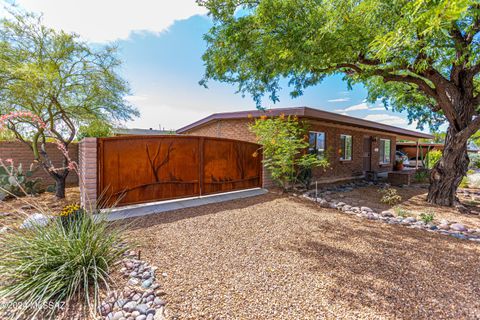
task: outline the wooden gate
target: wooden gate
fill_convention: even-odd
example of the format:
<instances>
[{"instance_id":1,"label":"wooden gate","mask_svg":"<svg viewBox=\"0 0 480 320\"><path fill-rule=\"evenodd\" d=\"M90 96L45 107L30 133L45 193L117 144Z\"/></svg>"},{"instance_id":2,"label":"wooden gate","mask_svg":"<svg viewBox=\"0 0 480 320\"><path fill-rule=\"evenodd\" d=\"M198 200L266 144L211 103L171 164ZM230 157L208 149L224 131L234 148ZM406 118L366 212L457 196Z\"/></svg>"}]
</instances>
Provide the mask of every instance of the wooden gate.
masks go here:
<instances>
[{"instance_id":1,"label":"wooden gate","mask_svg":"<svg viewBox=\"0 0 480 320\"><path fill-rule=\"evenodd\" d=\"M98 184L97 191L99 199L106 206L114 204L123 205L203 195L252 188L261 187L262 177L262 169L260 149L258 144L235 140L183 135L167 135L163 136L126 136L98 139Z\"/></svg>"}]
</instances>

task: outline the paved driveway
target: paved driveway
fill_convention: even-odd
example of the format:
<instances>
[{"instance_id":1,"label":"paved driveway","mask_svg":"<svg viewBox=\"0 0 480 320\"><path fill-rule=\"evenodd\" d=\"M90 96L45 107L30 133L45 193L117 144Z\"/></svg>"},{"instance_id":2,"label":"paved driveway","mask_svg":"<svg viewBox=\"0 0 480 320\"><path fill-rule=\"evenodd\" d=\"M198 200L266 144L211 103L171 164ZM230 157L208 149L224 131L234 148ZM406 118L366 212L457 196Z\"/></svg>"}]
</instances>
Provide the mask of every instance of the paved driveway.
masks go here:
<instances>
[{"instance_id":1,"label":"paved driveway","mask_svg":"<svg viewBox=\"0 0 480 320\"><path fill-rule=\"evenodd\" d=\"M480 245L452 238L397 226L392 226L347 215L296 199L267 194L263 196L154 215L133 222L130 236L140 244L143 258L159 267L158 274L164 290L170 317L204 319L440 319L480 319Z\"/></svg>"}]
</instances>

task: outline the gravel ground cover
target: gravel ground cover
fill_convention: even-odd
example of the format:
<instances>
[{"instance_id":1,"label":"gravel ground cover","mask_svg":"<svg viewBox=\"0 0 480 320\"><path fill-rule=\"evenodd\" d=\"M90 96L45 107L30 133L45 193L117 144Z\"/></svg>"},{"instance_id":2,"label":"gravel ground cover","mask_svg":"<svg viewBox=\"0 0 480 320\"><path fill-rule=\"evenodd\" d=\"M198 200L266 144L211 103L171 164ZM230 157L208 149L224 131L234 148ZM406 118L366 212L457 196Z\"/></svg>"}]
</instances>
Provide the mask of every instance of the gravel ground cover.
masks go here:
<instances>
[{"instance_id":1,"label":"gravel ground cover","mask_svg":"<svg viewBox=\"0 0 480 320\"><path fill-rule=\"evenodd\" d=\"M475 243L413 229L366 220L331 209L321 208L305 200L272 194L263 196L159 214L131 221L129 235L139 246L144 260L158 267L170 319L480 319L480 246Z\"/></svg>"}]
</instances>

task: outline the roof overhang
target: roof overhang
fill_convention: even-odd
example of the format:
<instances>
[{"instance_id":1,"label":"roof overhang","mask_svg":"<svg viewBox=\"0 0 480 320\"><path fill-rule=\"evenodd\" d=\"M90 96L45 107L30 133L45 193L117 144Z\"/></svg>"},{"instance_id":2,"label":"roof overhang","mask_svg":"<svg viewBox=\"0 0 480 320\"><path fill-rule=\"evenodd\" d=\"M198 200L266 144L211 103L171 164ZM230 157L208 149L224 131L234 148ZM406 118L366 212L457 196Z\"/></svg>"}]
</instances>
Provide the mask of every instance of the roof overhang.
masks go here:
<instances>
[{"instance_id":1,"label":"roof overhang","mask_svg":"<svg viewBox=\"0 0 480 320\"><path fill-rule=\"evenodd\" d=\"M264 111L260 110L220 113L216 113L177 130L176 133L183 133L190 130L207 124L211 122L222 120L249 118L247 117L257 118L263 115L270 116L278 116L282 114L289 116L293 116L295 115L299 117L325 121L340 124L349 125L361 128L391 133L401 138L412 138L416 139L420 138L429 139L434 139L433 135L383 124L376 122L357 118L307 107L297 107L293 108L277 108Z\"/></svg>"}]
</instances>

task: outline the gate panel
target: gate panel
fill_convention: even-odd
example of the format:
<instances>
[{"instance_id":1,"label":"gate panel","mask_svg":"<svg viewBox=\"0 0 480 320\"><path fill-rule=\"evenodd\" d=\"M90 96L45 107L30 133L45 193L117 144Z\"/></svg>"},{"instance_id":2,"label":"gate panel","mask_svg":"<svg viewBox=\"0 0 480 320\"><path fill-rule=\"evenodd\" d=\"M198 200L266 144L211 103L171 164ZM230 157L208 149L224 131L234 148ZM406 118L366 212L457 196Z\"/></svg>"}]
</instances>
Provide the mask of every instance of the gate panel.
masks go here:
<instances>
[{"instance_id":1,"label":"gate panel","mask_svg":"<svg viewBox=\"0 0 480 320\"><path fill-rule=\"evenodd\" d=\"M259 152L259 145L241 141L228 140L211 138L205 138L203 152L204 159L203 160L204 172L202 193L208 194L238 190L259 187L261 186L261 174L262 170L261 159Z\"/></svg>"},{"instance_id":2,"label":"gate panel","mask_svg":"<svg viewBox=\"0 0 480 320\"><path fill-rule=\"evenodd\" d=\"M234 140L180 135L168 135L164 136L128 136L98 139L98 197L104 206L123 205L203 195L257 187L261 187L262 173L261 155L257 144Z\"/></svg>"},{"instance_id":3,"label":"gate panel","mask_svg":"<svg viewBox=\"0 0 480 320\"><path fill-rule=\"evenodd\" d=\"M161 136L163 137L120 137L100 139L99 144L100 169L99 176L99 193L103 192L108 205L114 204L117 200L119 205L140 203L144 202L192 196L198 196L200 192L199 181L199 140L194 137Z\"/></svg>"}]
</instances>

